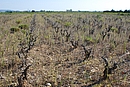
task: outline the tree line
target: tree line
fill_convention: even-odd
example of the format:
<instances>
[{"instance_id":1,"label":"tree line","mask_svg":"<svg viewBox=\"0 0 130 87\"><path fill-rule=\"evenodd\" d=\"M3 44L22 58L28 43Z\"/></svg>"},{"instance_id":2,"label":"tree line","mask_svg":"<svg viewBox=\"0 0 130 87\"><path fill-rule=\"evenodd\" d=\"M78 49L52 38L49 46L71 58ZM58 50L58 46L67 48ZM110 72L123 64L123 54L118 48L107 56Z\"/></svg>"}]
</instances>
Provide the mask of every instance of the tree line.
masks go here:
<instances>
[{"instance_id":1,"label":"tree line","mask_svg":"<svg viewBox=\"0 0 130 87\"><path fill-rule=\"evenodd\" d=\"M130 10L127 10L127 9L123 11L121 10L117 11L113 9L109 11L110 10L102 11L104 12L116 12L114 13L118 12L125 13L130 13Z\"/></svg>"},{"instance_id":2,"label":"tree line","mask_svg":"<svg viewBox=\"0 0 130 87\"><path fill-rule=\"evenodd\" d=\"M113 9L111 10L106 10L102 12L107 12L118 13L130 13L130 10L127 10L127 9L123 11L124 10L118 10L118 11ZM8 13L17 12L56 12L54 11L47 11L43 10L37 11L33 10L29 11L18 11L6 10L8 11L4 11ZM83 11L77 10L79 11L73 11L71 8L70 10L66 10L66 12L90 12L88 11ZM102 11L93 11L94 12L100 12ZM58 12L60 12L59 10ZM64 12L63 10L62 12ZM91 11L91 12L92 12L92 11Z\"/></svg>"}]
</instances>

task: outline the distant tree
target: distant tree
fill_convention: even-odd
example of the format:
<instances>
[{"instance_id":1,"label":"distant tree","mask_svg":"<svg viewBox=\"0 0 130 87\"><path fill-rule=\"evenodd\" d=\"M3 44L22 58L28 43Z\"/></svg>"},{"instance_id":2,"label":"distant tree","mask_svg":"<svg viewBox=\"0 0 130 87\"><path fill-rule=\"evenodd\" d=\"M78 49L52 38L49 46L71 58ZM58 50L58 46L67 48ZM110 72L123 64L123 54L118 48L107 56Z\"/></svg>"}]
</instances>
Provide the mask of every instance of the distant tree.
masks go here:
<instances>
[{"instance_id":1,"label":"distant tree","mask_svg":"<svg viewBox=\"0 0 130 87\"><path fill-rule=\"evenodd\" d=\"M14 11L7 10L9 11L5 11L8 13L12 13Z\"/></svg>"},{"instance_id":2,"label":"distant tree","mask_svg":"<svg viewBox=\"0 0 130 87\"><path fill-rule=\"evenodd\" d=\"M102 12L111 12L108 10L104 11Z\"/></svg>"},{"instance_id":3,"label":"distant tree","mask_svg":"<svg viewBox=\"0 0 130 87\"><path fill-rule=\"evenodd\" d=\"M72 12L72 9L68 10L65 11L67 12Z\"/></svg>"},{"instance_id":4,"label":"distant tree","mask_svg":"<svg viewBox=\"0 0 130 87\"><path fill-rule=\"evenodd\" d=\"M22 11L27 13L31 11Z\"/></svg>"},{"instance_id":5,"label":"distant tree","mask_svg":"<svg viewBox=\"0 0 130 87\"><path fill-rule=\"evenodd\" d=\"M40 10L40 12L45 12L45 10Z\"/></svg>"},{"instance_id":6,"label":"distant tree","mask_svg":"<svg viewBox=\"0 0 130 87\"><path fill-rule=\"evenodd\" d=\"M121 10L117 11L120 12L124 12Z\"/></svg>"},{"instance_id":7,"label":"distant tree","mask_svg":"<svg viewBox=\"0 0 130 87\"><path fill-rule=\"evenodd\" d=\"M111 12L115 12L116 11L112 9Z\"/></svg>"},{"instance_id":8,"label":"distant tree","mask_svg":"<svg viewBox=\"0 0 130 87\"><path fill-rule=\"evenodd\" d=\"M35 10L30 11L33 12L35 12Z\"/></svg>"},{"instance_id":9,"label":"distant tree","mask_svg":"<svg viewBox=\"0 0 130 87\"><path fill-rule=\"evenodd\" d=\"M127 8L125 11L124 9L124 13L128 13L128 12Z\"/></svg>"},{"instance_id":10,"label":"distant tree","mask_svg":"<svg viewBox=\"0 0 130 87\"><path fill-rule=\"evenodd\" d=\"M70 9L70 12L72 12L72 9Z\"/></svg>"}]
</instances>

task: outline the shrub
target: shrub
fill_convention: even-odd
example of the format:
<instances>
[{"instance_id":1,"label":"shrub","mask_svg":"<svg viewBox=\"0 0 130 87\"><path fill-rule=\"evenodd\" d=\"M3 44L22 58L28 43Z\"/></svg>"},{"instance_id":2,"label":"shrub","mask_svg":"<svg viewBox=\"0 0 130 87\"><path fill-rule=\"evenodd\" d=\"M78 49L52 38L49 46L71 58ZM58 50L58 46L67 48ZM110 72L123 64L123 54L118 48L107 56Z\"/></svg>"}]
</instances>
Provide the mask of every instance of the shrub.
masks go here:
<instances>
[{"instance_id":1,"label":"shrub","mask_svg":"<svg viewBox=\"0 0 130 87\"><path fill-rule=\"evenodd\" d=\"M26 34L26 30L22 30L20 31L24 34Z\"/></svg>"},{"instance_id":2,"label":"shrub","mask_svg":"<svg viewBox=\"0 0 130 87\"><path fill-rule=\"evenodd\" d=\"M19 28L13 28L15 27L11 28L10 29L10 33L18 32L19 30Z\"/></svg>"},{"instance_id":3,"label":"shrub","mask_svg":"<svg viewBox=\"0 0 130 87\"><path fill-rule=\"evenodd\" d=\"M17 19L16 24L20 24L21 22L22 21L18 20Z\"/></svg>"},{"instance_id":4,"label":"shrub","mask_svg":"<svg viewBox=\"0 0 130 87\"><path fill-rule=\"evenodd\" d=\"M84 39L84 41L88 44L94 43L95 41L92 37L86 36Z\"/></svg>"},{"instance_id":5,"label":"shrub","mask_svg":"<svg viewBox=\"0 0 130 87\"><path fill-rule=\"evenodd\" d=\"M111 30L113 32L118 32L118 28L116 28L112 27Z\"/></svg>"},{"instance_id":6,"label":"shrub","mask_svg":"<svg viewBox=\"0 0 130 87\"><path fill-rule=\"evenodd\" d=\"M17 26L21 29L28 30L29 29L28 25L24 24Z\"/></svg>"},{"instance_id":7,"label":"shrub","mask_svg":"<svg viewBox=\"0 0 130 87\"><path fill-rule=\"evenodd\" d=\"M70 27L72 23L70 22L65 22L64 26L66 27Z\"/></svg>"}]
</instances>

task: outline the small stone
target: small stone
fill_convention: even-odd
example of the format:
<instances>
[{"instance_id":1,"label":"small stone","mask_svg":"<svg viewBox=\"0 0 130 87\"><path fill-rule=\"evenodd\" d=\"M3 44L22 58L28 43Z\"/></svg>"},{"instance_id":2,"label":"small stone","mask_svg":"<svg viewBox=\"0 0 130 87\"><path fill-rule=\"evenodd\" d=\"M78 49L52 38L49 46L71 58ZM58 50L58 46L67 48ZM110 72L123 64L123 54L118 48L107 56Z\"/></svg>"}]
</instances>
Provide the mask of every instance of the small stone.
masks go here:
<instances>
[{"instance_id":1,"label":"small stone","mask_svg":"<svg viewBox=\"0 0 130 87\"><path fill-rule=\"evenodd\" d=\"M6 79L6 77L1 75L0 73L0 79Z\"/></svg>"},{"instance_id":2,"label":"small stone","mask_svg":"<svg viewBox=\"0 0 130 87\"><path fill-rule=\"evenodd\" d=\"M51 83L49 83L45 84L49 87L51 87Z\"/></svg>"},{"instance_id":3,"label":"small stone","mask_svg":"<svg viewBox=\"0 0 130 87\"><path fill-rule=\"evenodd\" d=\"M96 69L93 68L91 71L92 72L96 72Z\"/></svg>"},{"instance_id":4,"label":"small stone","mask_svg":"<svg viewBox=\"0 0 130 87\"><path fill-rule=\"evenodd\" d=\"M61 75L57 75L57 78L60 82L61 80Z\"/></svg>"}]
</instances>

